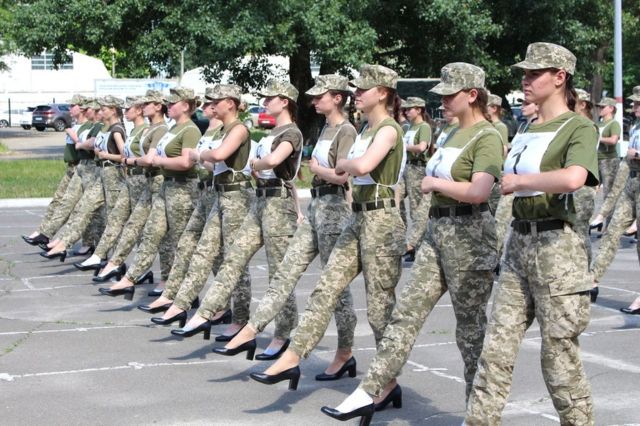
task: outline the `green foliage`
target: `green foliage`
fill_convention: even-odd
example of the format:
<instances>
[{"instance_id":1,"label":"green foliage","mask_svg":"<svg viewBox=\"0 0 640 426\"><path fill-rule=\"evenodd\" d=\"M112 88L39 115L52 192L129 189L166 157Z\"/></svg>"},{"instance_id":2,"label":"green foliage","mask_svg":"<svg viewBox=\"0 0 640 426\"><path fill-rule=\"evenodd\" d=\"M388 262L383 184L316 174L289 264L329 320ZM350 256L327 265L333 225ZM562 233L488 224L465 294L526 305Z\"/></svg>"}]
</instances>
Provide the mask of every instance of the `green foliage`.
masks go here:
<instances>
[{"instance_id":1,"label":"green foliage","mask_svg":"<svg viewBox=\"0 0 640 426\"><path fill-rule=\"evenodd\" d=\"M0 169L0 180L3 184L0 187L0 198L16 198L49 197L54 193L61 178L65 172L65 162L58 160L3 160Z\"/></svg>"}]
</instances>

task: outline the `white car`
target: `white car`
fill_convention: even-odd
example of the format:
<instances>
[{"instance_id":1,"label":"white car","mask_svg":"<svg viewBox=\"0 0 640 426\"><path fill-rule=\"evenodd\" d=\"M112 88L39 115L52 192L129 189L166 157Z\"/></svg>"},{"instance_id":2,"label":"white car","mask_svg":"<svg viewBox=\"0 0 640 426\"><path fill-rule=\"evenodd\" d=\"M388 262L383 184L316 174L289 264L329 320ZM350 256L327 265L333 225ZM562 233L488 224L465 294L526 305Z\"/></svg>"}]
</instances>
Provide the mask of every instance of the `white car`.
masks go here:
<instances>
[{"instance_id":1,"label":"white car","mask_svg":"<svg viewBox=\"0 0 640 426\"><path fill-rule=\"evenodd\" d=\"M35 109L35 107L29 107L23 111L20 117L19 122L20 126L24 129L27 130L31 129L32 125L32 113Z\"/></svg>"}]
</instances>

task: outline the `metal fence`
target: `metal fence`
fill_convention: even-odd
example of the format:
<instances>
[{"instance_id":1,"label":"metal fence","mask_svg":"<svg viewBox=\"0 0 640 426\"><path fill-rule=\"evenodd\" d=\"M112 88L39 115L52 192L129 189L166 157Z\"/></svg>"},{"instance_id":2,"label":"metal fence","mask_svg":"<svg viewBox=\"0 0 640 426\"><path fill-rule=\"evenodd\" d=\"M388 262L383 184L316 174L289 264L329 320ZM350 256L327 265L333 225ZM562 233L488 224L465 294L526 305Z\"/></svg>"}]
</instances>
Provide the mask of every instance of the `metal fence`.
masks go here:
<instances>
[{"instance_id":1,"label":"metal fence","mask_svg":"<svg viewBox=\"0 0 640 426\"><path fill-rule=\"evenodd\" d=\"M24 113L29 112L29 108L34 108L39 105L52 103L56 103L57 98L44 98L37 102L31 102L22 100L18 100L10 98L0 98L0 127L30 126L31 122L30 115Z\"/></svg>"}]
</instances>

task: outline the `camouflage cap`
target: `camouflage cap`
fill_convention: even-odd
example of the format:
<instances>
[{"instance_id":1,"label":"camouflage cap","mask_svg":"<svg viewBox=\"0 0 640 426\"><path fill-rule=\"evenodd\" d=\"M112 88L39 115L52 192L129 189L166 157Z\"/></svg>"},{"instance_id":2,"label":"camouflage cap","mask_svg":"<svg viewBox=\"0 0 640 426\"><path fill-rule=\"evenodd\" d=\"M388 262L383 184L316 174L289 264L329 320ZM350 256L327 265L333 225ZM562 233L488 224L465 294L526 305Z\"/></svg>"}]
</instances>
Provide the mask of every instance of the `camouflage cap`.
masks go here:
<instances>
[{"instance_id":1,"label":"camouflage cap","mask_svg":"<svg viewBox=\"0 0 640 426\"><path fill-rule=\"evenodd\" d=\"M617 104L615 99L613 98L607 97L603 97L597 104L596 102L596 106L601 107L610 106L615 107L616 105Z\"/></svg>"},{"instance_id":2,"label":"camouflage cap","mask_svg":"<svg viewBox=\"0 0 640 426\"><path fill-rule=\"evenodd\" d=\"M425 100L419 97L415 97L411 96L404 100L401 105L401 108L415 108L413 107L421 108L425 108L426 104Z\"/></svg>"},{"instance_id":3,"label":"camouflage cap","mask_svg":"<svg viewBox=\"0 0 640 426\"><path fill-rule=\"evenodd\" d=\"M576 59L575 55L567 49L562 46L551 43L541 42L529 44L527 49L526 56L524 60L511 66L527 70L534 70L551 68L564 69L568 73L573 75L575 71Z\"/></svg>"},{"instance_id":4,"label":"camouflage cap","mask_svg":"<svg viewBox=\"0 0 640 426\"><path fill-rule=\"evenodd\" d=\"M66 103L73 105L82 105L87 98L85 96L78 94L74 94L71 99L69 99Z\"/></svg>"},{"instance_id":5,"label":"camouflage cap","mask_svg":"<svg viewBox=\"0 0 640 426\"><path fill-rule=\"evenodd\" d=\"M359 70L360 76L354 79L349 82L350 85L364 90L367 90L377 86L388 87L386 88L396 89L397 87L398 74L394 71L386 67L379 65L364 64Z\"/></svg>"},{"instance_id":6,"label":"camouflage cap","mask_svg":"<svg viewBox=\"0 0 640 426\"><path fill-rule=\"evenodd\" d=\"M167 103L176 103L182 101L190 101L197 100L193 89L185 87L177 86L170 89L170 94L165 99Z\"/></svg>"},{"instance_id":7,"label":"camouflage cap","mask_svg":"<svg viewBox=\"0 0 640 426\"><path fill-rule=\"evenodd\" d=\"M464 89L479 88L484 88L485 80L485 72L479 67L472 64L460 62L446 64L441 70L441 81L429 91L443 96L450 95L457 93Z\"/></svg>"},{"instance_id":8,"label":"camouflage cap","mask_svg":"<svg viewBox=\"0 0 640 426\"><path fill-rule=\"evenodd\" d=\"M87 97L80 106L84 109L90 109L88 108L96 109L101 108L99 104L96 100L96 98L91 98Z\"/></svg>"},{"instance_id":9,"label":"camouflage cap","mask_svg":"<svg viewBox=\"0 0 640 426\"><path fill-rule=\"evenodd\" d=\"M204 97L203 102L207 103L207 100L217 100L221 99L232 98L240 101L241 99L242 90L239 86L231 84L217 84L212 87L208 87L206 88Z\"/></svg>"},{"instance_id":10,"label":"camouflage cap","mask_svg":"<svg viewBox=\"0 0 640 426\"><path fill-rule=\"evenodd\" d=\"M590 94L586 91L582 89L577 88L575 89L578 96L578 100L587 102L591 102L591 98Z\"/></svg>"},{"instance_id":11,"label":"camouflage cap","mask_svg":"<svg viewBox=\"0 0 640 426\"><path fill-rule=\"evenodd\" d=\"M629 99L636 102L640 102L640 86L634 86L633 89L632 95L627 98L628 99Z\"/></svg>"},{"instance_id":12,"label":"camouflage cap","mask_svg":"<svg viewBox=\"0 0 640 426\"><path fill-rule=\"evenodd\" d=\"M276 80L277 79L271 79L267 81L266 86L259 92L259 96L264 97L282 96L290 99L296 102L299 93L297 89L290 83Z\"/></svg>"},{"instance_id":13,"label":"camouflage cap","mask_svg":"<svg viewBox=\"0 0 640 426\"><path fill-rule=\"evenodd\" d=\"M330 90L343 91L349 91L349 82L347 78L336 74L328 74L326 75L318 75L315 79L315 85L305 92L307 95L314 96L318 96L324 94Z\"/></svg>"},{"instance_id":14,"label":"camouflage cap","mask_svg":"<svg viewBox=\"0 0 640 426\"><path fill-rule=\"evenodd\" d=\"M488 100L487 105L490 106L496 106L500 107L502 104L502 99L500 96L493 94L490 93L488 97Z\"/></svg>"},{"instance_id":15,"label":"camouflage cap","mask_svg":"<svg viewBox=\"0 0 640 426\"><path fill-rule=\"evenodd\" d=\"M161 91L153 90L148 90L142 98L142 102L145 103L157 103L164 104L166 101L165 96Z\"/></svg>"},{"instance_id":16,"label":"camouflage cap","mask_svg":"<svg viewBox=\"0 0 640 426\"><path fill-rule=\"evenodd\" d=\"M98 103L99 103L101 107L107 107L122 108L124 105L124 101L121 99L117 97L110 95L108 95L98 99Z\"/></svg>"},{"instance_id":17,"label":"camouflage cap","mask_svg":"<svg viewBox=\"0 0 640 426\"><path fill-rule=\"evenodd\" d=\"M141 107L144 103L144 96L128 96L127 98L126 96L124 108L129 108L136 105Z\"/></svg>"}]
</instances>

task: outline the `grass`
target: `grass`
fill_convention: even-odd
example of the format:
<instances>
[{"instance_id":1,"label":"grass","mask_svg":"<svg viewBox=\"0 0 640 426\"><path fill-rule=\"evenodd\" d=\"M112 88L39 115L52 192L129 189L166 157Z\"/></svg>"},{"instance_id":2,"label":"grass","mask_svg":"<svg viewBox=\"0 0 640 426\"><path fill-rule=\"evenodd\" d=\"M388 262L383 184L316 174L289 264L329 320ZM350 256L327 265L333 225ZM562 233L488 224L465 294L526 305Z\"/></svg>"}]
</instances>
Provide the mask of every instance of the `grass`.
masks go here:
<instances>
[{"instance_id":1,"label":"grass","mask_svg":"<svg viewBox=\"0 0 640 426\"><path fill-rule=\"evenodd\" d=\"M52 197L58 185L60 180L65 172L66 166L64 162L60 160L51 160L39 159L37 160L5 160L0 163L0 198L29 198Z\"/></svg>"},{"instance_id":2,"label":"grass","mask_svg":"<svg viewBox=\"0 0 640 426\"><path fill-rule=\"evenodd\" d=\"M9 153L10 151L7 146L0 142L0 153L4 154L5 153Z\"/></svg>"}]
</instances>

